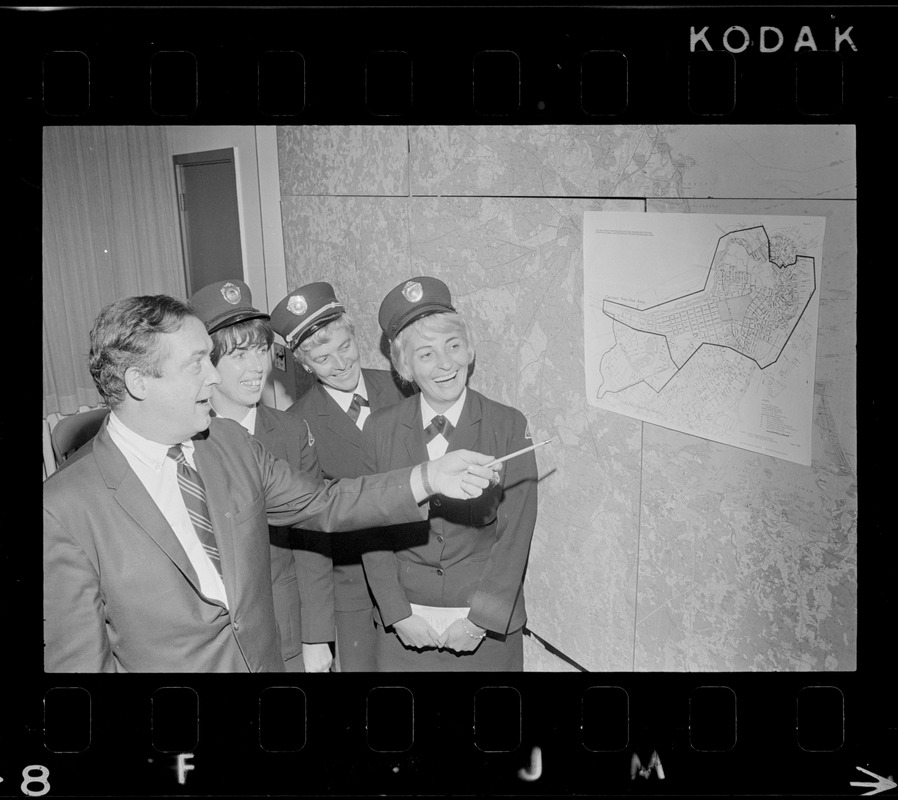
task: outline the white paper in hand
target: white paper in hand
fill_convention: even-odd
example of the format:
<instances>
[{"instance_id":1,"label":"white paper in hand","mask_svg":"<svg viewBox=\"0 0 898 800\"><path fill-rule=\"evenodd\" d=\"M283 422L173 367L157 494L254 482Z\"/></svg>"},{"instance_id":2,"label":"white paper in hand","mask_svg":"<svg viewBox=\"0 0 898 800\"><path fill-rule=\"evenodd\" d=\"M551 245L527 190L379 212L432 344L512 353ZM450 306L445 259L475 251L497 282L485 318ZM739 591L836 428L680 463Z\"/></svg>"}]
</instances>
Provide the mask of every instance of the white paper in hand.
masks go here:
<instances>
[{"instance_id":1,"label":"white paper in hand","mask_svg":"<svg viewBox=\"0 0 898 800\"><path fill-rule=\"evenodd\" d=\"M436 607L420 605L412 603L411 606L412 614L420 616L425 619L439 635L454 622L458 619L466 617L470 609L469 607Z\"/></svg>"}]
</instances>

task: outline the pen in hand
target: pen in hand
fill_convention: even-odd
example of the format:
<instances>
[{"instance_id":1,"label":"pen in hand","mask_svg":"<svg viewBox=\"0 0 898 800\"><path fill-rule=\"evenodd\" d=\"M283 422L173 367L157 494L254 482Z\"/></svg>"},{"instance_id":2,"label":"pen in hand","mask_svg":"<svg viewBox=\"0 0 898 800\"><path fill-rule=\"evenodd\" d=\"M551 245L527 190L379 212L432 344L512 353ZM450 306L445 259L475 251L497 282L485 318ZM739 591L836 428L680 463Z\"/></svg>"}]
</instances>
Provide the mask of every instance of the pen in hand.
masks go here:
<instances>
[{"instance_id":1,"label":"pen in hand","mask_svg":"<svg viewBox=\"0 0 898 800\"><path fill-rule=\"evenodd\" d=\"M550 437L550 438L496 459L485 465L486 469L513 458L526 453L551 442L554 437Z\"/></svg>"}]
</instances>

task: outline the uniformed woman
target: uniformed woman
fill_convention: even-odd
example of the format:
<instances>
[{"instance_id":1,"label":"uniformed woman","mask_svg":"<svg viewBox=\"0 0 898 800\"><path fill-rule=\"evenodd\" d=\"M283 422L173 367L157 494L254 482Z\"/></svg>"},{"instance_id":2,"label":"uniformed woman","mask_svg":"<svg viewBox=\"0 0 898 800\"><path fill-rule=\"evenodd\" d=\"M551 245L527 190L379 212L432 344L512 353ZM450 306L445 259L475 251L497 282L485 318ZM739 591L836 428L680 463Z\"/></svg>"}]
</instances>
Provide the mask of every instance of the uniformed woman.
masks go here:
<instances>
[{"instance_id":1,"label":"uniformed woman","mask_svg":"<svg viewBox=\"0 0 898 800\"><path fill-rule=\"evenodd\" d=\"M250 289L242 280L235 279L207 285L192 295L189 301L213 341L212 362L220 373L221 381L212 388L211 404L217 416L237 421L273 454L319 479L320 473L318 460L307 425L261 403L262 392L271 371L271 347L274 337L268 315L253 306ZM305 549L295 549L301 535L294 529L270 526L272 580L276 620L287 672L328 672L332 662L330 643L334 640L334 594L331 559L326 555Z\"/></svg>"},{"instance_id":2,"label":"uniformed woman","mask_svg":"<svg viewBox=\"0 0 898 800\"><path fill-rule=\"evenodd\" d=\"M537 510L537 470L533 451L506 461L498 482L474 502L462 503L436 495L431 500L429 521L384 529L380 549L364 553L363 562L376 604L378 670L382 671L523 670L522 628L526 620L523 581ZM487 398L466 385L475 354L469 327L453 306L448 286L434 277L419 277L403 282L388 293L380 307L378 322L389 340L393 367L404 380L416 384L421 393L371 414L363 432L363 457L366 471L373 473L437 458L448 450L467 448L500 457L533 444L522 412Z\"/></svg>"},{"instance_id":3,"label":"uniformed woman","mask_svg":"<svg viewBox=\"0 0 898 800\"><path fill-rule=\"evenodd\" d=\"M310 426L323 476L327 478L353 478L362 475L361 448L362 430L370 412L399 401L404 397L389 371L362 367L353 321L329 282L314 282L298 287L283 298L272 313L272 326L288 343L298 364L316 378L316 382L287 411L299 427ZM375 630L373 620L373 604L362 566L362 553L370 544L370 533L359 531L332 536L306 533L306 541L319 540L323 551L329 553L333 562L338 669L342 672L374 671Z\"/></svg>"}]
</instances>

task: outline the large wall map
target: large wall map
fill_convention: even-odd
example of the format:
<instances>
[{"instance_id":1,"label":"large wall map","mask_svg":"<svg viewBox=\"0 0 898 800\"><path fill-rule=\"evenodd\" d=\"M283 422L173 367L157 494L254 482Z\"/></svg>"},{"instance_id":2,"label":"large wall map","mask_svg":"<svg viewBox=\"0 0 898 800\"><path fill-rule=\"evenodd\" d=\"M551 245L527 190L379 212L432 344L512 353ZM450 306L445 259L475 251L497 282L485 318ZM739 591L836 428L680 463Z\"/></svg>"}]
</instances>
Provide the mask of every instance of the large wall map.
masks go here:
<instances>
[{"instance_id":1,"label":"large wall map","mask_svg":"<svg viewBox=\"0 0 898 800\"><path fill-rule=\"evenodd\" d=\"M620 214L586 211L584 217L584 307L587 395L596 406L706 438L810 466L811 456L817 321L824 217L738 216L698 214Z\"/></svg>"}]
</instances>

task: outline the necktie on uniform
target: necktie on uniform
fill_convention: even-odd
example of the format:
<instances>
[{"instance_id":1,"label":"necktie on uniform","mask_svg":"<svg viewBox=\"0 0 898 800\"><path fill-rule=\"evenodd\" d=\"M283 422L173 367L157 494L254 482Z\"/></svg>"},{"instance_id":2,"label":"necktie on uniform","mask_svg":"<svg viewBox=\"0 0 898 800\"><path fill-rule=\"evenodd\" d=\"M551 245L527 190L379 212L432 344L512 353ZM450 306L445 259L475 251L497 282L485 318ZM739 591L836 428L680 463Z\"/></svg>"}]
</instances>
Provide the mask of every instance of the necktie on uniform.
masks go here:
<instances>
[{"instance_id":1,"label":"necktie on uniform","mask_svg":"<svg viewBox=\"0 0 898 800\"><path fill-rule=\"evenodd\" d=\"M442 434L444 438L448 441L455 427L442 415L435 415L430 422L424 429L425 441L429 443L438 434Z\"/></svg>"},{"instance_id":2,"label":"necktie on uniform","mask_svg":"<svg viewBox=\"0 0 898 800\"><path fill-rule=\"evenodd\" d=\"M222 575L220 554L207 506L204 485L199 475L187 462L180 444L171 447L166 454L176 462L179 487L189 516L201 544L220 576Z\"/></svg>"},{"instance_id":3,"label":"necktie on uniform","mask_svg":"<svg viewBox=\"0 0 898 800\"><path fill-rule=\"evenodd\" d=\"M360 414L360 410L362 406L369 407L369 403L367 399L356 393L353 396L352 400L347 412L353 422L357 422Z\"/></svg>"}]
</instances>

